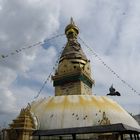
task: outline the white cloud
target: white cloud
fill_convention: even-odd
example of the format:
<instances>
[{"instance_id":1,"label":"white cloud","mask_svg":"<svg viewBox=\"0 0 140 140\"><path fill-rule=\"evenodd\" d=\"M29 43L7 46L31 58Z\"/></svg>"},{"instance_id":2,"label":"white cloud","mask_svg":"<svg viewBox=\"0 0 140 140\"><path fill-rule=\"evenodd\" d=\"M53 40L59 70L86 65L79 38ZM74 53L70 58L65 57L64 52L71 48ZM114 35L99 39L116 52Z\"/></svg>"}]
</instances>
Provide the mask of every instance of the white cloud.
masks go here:
<instances>
[{"instance_id":1,"label":"white cloud","mask_svg":"<svg viewBox=\"0 0 140 140\"><path fill-rule=\"evenodd\" d=\"M1 98L0 103L1 108L0 111L0 115L7 113L11 113L16 112L17 107L16 109L15 104L16 99L11 92L12 91L10 91L6 89L0 89L0 94Z\"/></svg>"},{"instance_id":2,"label":"white cloud","mask_svg":"<svg viewBox=\"0 0 140 140\"><path fill-rule=\"evenodd\" d=\"M34 94L34 88L33 90L26 85L28 87L22 87L18 86L18 78L19 76L23 77L27 77L29 70L33 67L36 60L36 56L38 56L38 48L29 49L19 54L12 56L9 54L17 49L18 49L35 43L44 39L57 31L59 24L58 20L59 16L59 5L56 5L55 2L50 2L49 0L41 1L32 1L24 0L26 1L10 0L12 1L5 0L1 0L0 3L0 47L0 57L2 54L10 56L4 59L0 59L0 102L2 105L0 111L4 113L0 115L5 115L11 113L12 109L14 113L15 108L19 109L22 106L32 98L36 92ZM31 94L24 95L28 92ZM30 95L30 99L29 96L26 95ZM19 105L21 101L21 105Z\"/></svg>"}]
</instances>

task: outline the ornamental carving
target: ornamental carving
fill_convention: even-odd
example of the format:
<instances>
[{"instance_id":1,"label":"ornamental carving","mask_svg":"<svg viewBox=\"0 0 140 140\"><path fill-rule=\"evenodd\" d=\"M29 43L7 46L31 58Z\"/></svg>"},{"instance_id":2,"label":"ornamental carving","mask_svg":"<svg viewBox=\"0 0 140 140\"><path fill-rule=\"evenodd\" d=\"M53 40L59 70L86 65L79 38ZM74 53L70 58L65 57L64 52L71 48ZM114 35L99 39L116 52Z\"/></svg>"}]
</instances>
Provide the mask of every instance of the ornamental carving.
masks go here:
<instances>
[{"instance_id":1,"label":"ornamental carving","mask_svg":"<svg viewBox=\"0 0 140 140\"><path fill-rule=\"evenodd\" d=\"M102 125L109 125L110 123L110 121L106 115L105 111L104 113L103 111L102 118L102 119L99 124Z\"/></svg>"}]
</instances>

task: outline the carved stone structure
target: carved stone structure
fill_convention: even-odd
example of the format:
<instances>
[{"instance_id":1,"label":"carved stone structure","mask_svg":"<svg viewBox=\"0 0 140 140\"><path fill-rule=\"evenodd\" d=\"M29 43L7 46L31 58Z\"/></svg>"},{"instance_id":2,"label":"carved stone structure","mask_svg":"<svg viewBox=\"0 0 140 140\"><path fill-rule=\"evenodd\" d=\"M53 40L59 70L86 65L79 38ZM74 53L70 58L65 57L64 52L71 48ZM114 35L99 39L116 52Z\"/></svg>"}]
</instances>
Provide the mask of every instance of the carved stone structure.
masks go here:
<instances>
[{"instance_id":1,"label":"carved stone structure","mask_svg":"<svg viewBox=\"0 0 140 140\"><path fill-rule=\"evenodd\" d=\"M31 115L30 106L29 104L26 108L22 109L21 110L19 116L14 120L13 121L10 125L10 128L6 130L7 132L7 140L29 140L31 138L33 130L37 129L36 128L35 120L32 114Z\"/></svg>"}]
</instances>

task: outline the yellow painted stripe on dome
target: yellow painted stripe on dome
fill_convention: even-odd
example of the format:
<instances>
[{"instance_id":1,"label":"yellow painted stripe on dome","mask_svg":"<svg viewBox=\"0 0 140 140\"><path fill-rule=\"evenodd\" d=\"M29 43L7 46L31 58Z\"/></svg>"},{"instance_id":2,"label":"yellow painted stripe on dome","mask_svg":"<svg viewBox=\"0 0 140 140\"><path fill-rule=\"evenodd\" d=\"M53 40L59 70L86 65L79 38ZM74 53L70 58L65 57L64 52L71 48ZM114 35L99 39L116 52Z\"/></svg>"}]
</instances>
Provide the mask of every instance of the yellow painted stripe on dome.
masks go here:
<instances>
[{"instance_id":1,"label":"yellow painted stripe on dome","mask_svg":"<svg viewBox=\"0 0 140 140\"><path fill-rule=\"evenodd\" d=\"M103 110L111 109L115 110L119 112L124 111L117 103L106 97L95 96L91 95L72 95L68 96L57 96L51 97L47 99L40 101L33 105L32 106L32 110L36 112L35 110L38 110L38 107L45 111L51 109L56 109L63 108L65 103L65 106L68 106L72 104L76 104L75 105L70 107L73 108L79 108L85 106L85 107L88 106L92 106L92 108L95 108Z\"/></svg>"}]
</instances>

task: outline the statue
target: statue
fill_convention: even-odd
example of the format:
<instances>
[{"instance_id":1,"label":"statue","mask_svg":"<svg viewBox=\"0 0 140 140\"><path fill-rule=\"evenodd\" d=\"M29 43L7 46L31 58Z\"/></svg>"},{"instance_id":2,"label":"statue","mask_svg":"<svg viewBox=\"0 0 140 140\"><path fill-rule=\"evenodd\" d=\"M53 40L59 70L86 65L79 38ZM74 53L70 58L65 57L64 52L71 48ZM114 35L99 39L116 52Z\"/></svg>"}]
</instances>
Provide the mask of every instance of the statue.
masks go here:
<instances>
[{"instance_id":1,"label":"statue","mask_svg":"<svg viewBox=\"0 0 140 140\"><path fill-rule=\"evenodd\" d=\"M113 83L109 89L110 93L106 95L109 96L107 95L112 96L121 96L121 95L118 91L117 92L113 86Z\"/></svg>"}]
</instances>

